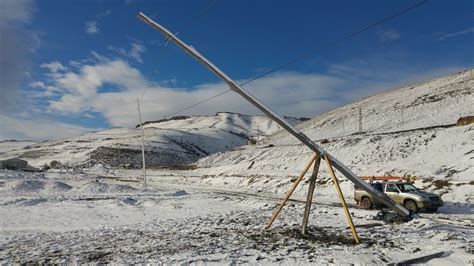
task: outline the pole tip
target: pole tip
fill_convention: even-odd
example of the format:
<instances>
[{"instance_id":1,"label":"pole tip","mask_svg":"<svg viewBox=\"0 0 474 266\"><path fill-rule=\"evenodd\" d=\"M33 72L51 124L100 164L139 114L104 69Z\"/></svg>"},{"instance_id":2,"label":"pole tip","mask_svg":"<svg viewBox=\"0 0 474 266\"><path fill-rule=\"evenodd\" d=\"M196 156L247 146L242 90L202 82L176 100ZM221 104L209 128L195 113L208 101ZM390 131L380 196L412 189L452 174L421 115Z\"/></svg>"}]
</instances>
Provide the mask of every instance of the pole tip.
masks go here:
<instances>
[{"instance_id":1,"label":"pole tip","mask_svg":"<svg viewBox=\"0 0 474 266\"><path fill-rule=\"evenodd\" d=\"M145 14L140 11L139 12L138 11L136 16L139 18L145 18L146 17Z\"/></svg>"}]
</instances>

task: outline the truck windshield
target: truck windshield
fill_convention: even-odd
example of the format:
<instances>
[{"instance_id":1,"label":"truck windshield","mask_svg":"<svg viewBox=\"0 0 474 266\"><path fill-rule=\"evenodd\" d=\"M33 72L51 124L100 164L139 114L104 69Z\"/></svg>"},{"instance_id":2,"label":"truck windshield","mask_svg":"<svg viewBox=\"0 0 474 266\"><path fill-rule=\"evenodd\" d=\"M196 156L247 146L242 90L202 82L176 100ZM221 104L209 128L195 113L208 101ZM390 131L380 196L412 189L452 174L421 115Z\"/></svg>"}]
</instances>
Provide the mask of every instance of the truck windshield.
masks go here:
<instances>
[{"instance_id":1,"label":"truck windshield","mask_svg":"<svg viewBox=\"0 0 474 266\"><path fill-rule=\"evenodd\" d=\"M418 189L414 186L412 184L408 184L408 183L406 184L397 184L397 186L400 190L402 192L409 192L418 191Z\"/></svg>"}]
</instances>

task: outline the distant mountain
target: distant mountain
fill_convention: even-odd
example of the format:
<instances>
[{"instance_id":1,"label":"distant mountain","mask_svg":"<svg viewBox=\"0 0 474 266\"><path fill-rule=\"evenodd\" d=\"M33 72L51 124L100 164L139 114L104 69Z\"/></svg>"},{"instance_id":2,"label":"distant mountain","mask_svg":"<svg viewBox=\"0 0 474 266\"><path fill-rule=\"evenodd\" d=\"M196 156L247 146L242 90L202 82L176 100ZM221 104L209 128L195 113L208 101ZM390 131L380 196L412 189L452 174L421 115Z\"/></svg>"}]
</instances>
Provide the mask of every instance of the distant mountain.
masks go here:
<instances>
[{"instance_id":1,"label":"distant mountain","mask_svg":"<svg viewBox=\"0 0 474 266\"><path fill-rule=\"evenodd\" d=\"M167 166L192 163L203 157L218 152L228 151L247 144L251 141L259 140L280 130L280 126L265 116L255 116L232 113L221 112L211 116L182 116L155 121L144 122L145 136L146 162L148 166ZM116 128L92 133L88 133L78 137L50 141L21 143L10 141L0 143L0 158L8 158L17 157L27 160L32 166L41 166L54 160L70 166L86 166L96 163L101 163L116 166L141 167L141 151L140 132L139 128ZM308 119L287 117L288 121L295 125Z\"/></svg>"}]
</instances>

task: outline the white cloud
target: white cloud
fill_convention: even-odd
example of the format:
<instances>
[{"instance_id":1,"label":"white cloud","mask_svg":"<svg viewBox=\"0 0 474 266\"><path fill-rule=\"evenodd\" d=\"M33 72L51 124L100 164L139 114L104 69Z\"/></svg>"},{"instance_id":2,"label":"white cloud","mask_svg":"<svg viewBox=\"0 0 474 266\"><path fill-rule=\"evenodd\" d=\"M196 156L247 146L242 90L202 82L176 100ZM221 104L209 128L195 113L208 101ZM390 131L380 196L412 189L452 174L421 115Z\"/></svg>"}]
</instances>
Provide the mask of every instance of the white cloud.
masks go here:
<instances>
[{"instance_id":1,"label":"white cloud","mask_svg":"<svg viewBox=\"0 0 474 266\"><path fill-rule=\"evenodd\" d=\"M51 86L51 90L55 97L49 98L49 110L58 114L66 115L73 114L85 116L93 112L100 113L112 126L131 126L137 123L136 99L141 97L144 90L148 88L142 102L142 112L145 120L153 120L160 119L173 112L213 96L228 89L224 83L220 82L199 85L191 88L177 88L159 85L148 80L138 70L122 60L109 60L90 62L77 69L71 69L53 77L50 84L35 84L42 89ZM327 74L306 74L295 72L280 72L257 80L249 84L245 88L278 113L291 116L302 116L311 117L340 105L410 82L431 78L435 74L446 73L447 69L432 71L423 70L421 77L415 67L401 70L400 66L387 64L377 65L357 61L331 66ZM260 112L234 92L230 92L187 111L179 115L206 115L221 111L229 111L250 114L260 114ZM60 98L56 93L60 89Z\"/></svg>"},{"instance_id":2,"label":"white cloud","mask_svg":"<svg viewBox=\"0 0 474 266\"><path fill-rule=\"evenodd\" d=\"M79 62L74 60L70 60L69 63L69 65L73 67L79 68L83 65Z\"/></svg>"},{"instance_id":3,"label":"white cloud","mask_svg":"<svg viewBox=\"0 0 474 266\"><path fill-rule=\"evenodd\" d=\"M108 62L112 60L111 59L107 57L97 53L98 52L92 51L91 52L91 53L95 59L96 60L102 63ZM87 59L86 61L88 61Z\"/></svg>"},{"instance_id":4,"label":"white cloud","mask_svg":"<svg viewBox=\"0 0 474 266\"><path fill-rule=\"evenodd\" d=\"M76 136L88 131L92 131L92 129L74 125L63 123L42 118L30 118L16 117L0 114L0 121L2 121L2 127L0 127L0 139L27 139L36 140L55 139Z\"/></svg>"},{"instance_id":5,"label":"white cloud","mask_svg":"<svg viewBox=\"0 0 474 266\"><path fill-rule=\"evenodd\" d=\"M58 100L50 100L50 105L49 107L51 111L59 111L65 114L70 113L76 114L96 109L92 103L95 97L99 94L97 91L105 85L113 86L115 91L124 91L137 92L145 87L147 82L138 70L131 67L125 61L119 60L113 61L102 61L93 65L84 65L77 71L70 71L62 73L55 72L57 68L54 62L46 64L54 75L51 76L53 81L50 87L55 88L54 92L61 91L63 96ZM35 83L36 87L45 89L46 86L41 86Z\"/></svg>"},{"instance_id":6,"label":"white cloud","mask_svg":"<svg viewBox=\"0 0 474 266\"><path fill-rule=\"evenodd\" d=\"M400 35L399 31L393 29L389 29L381 33L380 37L382 41L391 41L400 39L401 33Z\"/></svg>"},{"instance_id":7,"label":"white cloud","mask_svg":"<svg viewBox=\"0 0 474 266\"><path fill-rule=\"evenodd\" d=\"M57 61L53 61L49 63L44 63L40 65L42 68L46 68L47 69L51 72L53 73L57 73L62 71L66 71L68 69L59 62Z\"/></svg>"},{"instance_id":8,"label":"white cloud","mask_svg":"<svg viewBox=\"0 0 474 266\"><path fill-rule=\"evenodd\" d=\"M146 50L145 46L143 44L137 43L132 43L132 47L129 53L129 57L136 60L137 61L141 63L142 63L142 59L141 54L145 52Z\"/></svg>"},{"instance_id":9,"label":"white cloud","mask_svg":"<svg viewBox=\"0 0 474 266\"><path fill-rule=\"evenodd\" d=\"M35 91L29 94L34 98L47 97L51 97L59 95L63 92L62 91L56 87L49 85L47 85L40 81L37 81L30 83L30 87L35 88L39 90L39 92Z\"/></svg>"},{"instance_id":10,"label":"white cloud","mask_svg":"<svg viewBox=\"0 0 474 266\"><path fill-rule=\"evenodd\" d=\"M85 27L86 33L91 34L97 34L101 31L100 30L98 26L99 21L105 17L110 15L112 13L111 10L105 10L98 13L93 20L88 21L85 23Z\"/></svg>"},{"instance_id":11,"label":"white cloud","mask_svg":"<svg viewBox=\"0 0 474 266\"><path fill-rule=\"evenodd\" d=\"M443 36L440 36L438 40L443 40L445 39L454 37L466 34L474 33L474 27L472 27L456 32L454 32L442 35Z\"/></svg>"},{"instance_id":12,"label":"white cloud","mask_svg":"<svg viewBox=\"0 0 474 266\"><path fill-rule=\"evenodd\" d=\"M119 48L112 46L109 45L108 48L109 49L116 52L121 55L134 60L140 63L143 63L142 54L146 51L146 47L142 44L138 42L132 42L131 47L128 51L122 48Z\"/></svg>"},{"instance_id":13,"label":"white cloud","mask_svg":"<svg viewBox=\"0 0 474 266\"><path fill-rule=\"evenodd\" d=\"M88 21L90 22L86 22L85 26L86 30L87 33L91 34L95 34L99 33L99 29L97 25L97 22L95 21Z\"/></svg>"},{"instance_id":14,"label":"white cloud","mask_svg":"<svg viewBox=\"0 0 474 266\"><path fill-rule=\"evenodd\" d=\"M187 88L169 88L160 86L145 79L138 70L120 59L81 66L79 71L68 71L54 77L51 87L58 88L62 91L62 97L50 99L49 109L54 112L59 112L64 115L71 114L84 114L88 112L100 112L113 126L128 126L136 124L136 99L141 97L143 91L148 87L147 91L142 103L144 118L148 120L158 119L174 110L212 96L228 88L224 83L202 84L191 89ZM285 115L302 115L311 116L327 109L332 104L327 99L335 88L343 82L335 78L323 75L283 72L255 81L249 88L254 94ZM219 111L230 111L255 114L260 113L234 93L229 93L208 104L199 106L187 113L197 114L207 114ZM103 86L114 86L114 90L103 91ZM36 85L44 89L47 85ZM52 72L56 68L51 68ZM300 104L303 100L305 104ZM332 106L338 103L334 102Z\"/></svg>"}]
</instances>

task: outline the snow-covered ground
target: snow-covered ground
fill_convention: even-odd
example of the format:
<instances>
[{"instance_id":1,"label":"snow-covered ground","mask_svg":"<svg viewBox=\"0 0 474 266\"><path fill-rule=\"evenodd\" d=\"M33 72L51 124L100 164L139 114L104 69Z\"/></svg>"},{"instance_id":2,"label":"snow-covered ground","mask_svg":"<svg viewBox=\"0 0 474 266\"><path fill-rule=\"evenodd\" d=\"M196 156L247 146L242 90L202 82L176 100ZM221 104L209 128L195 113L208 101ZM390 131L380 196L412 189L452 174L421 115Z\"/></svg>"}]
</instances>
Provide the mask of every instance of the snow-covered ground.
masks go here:
<instances>
[{"instance_id":1,"label":"snow-covered ground","mask_svg":"<svg viewBox=\"0 0 474 266\"><path fill-rule=\"evenodd\" d=\"M94 175L55 173L20 175L16 172L2 171L0 182L0 263L112 263L170 263L174 264L191 263L222 264L246 263L257 264L278 263L286 265L324 263L347 264L379 264L399 261L445 251L442 258L433 259L428 263L440 265L464 265L472 263L474 233L472 208L450 206L451 214L425 214L405 224L387 224L371 219L376 212L350 208L362 243L354 246L342 209L337 206L316 200L310 216L309 236L303 237L298 233L304 206L297 202L290 202L270 230L263 230L264 225L278 203L275 199L235 193L216 188L210 189L167 183L164 178L152 177L147 191L133 178L106 178ZM119 176L134 176L138 171L122 170Z\"/></svg>"}]
</instances>

